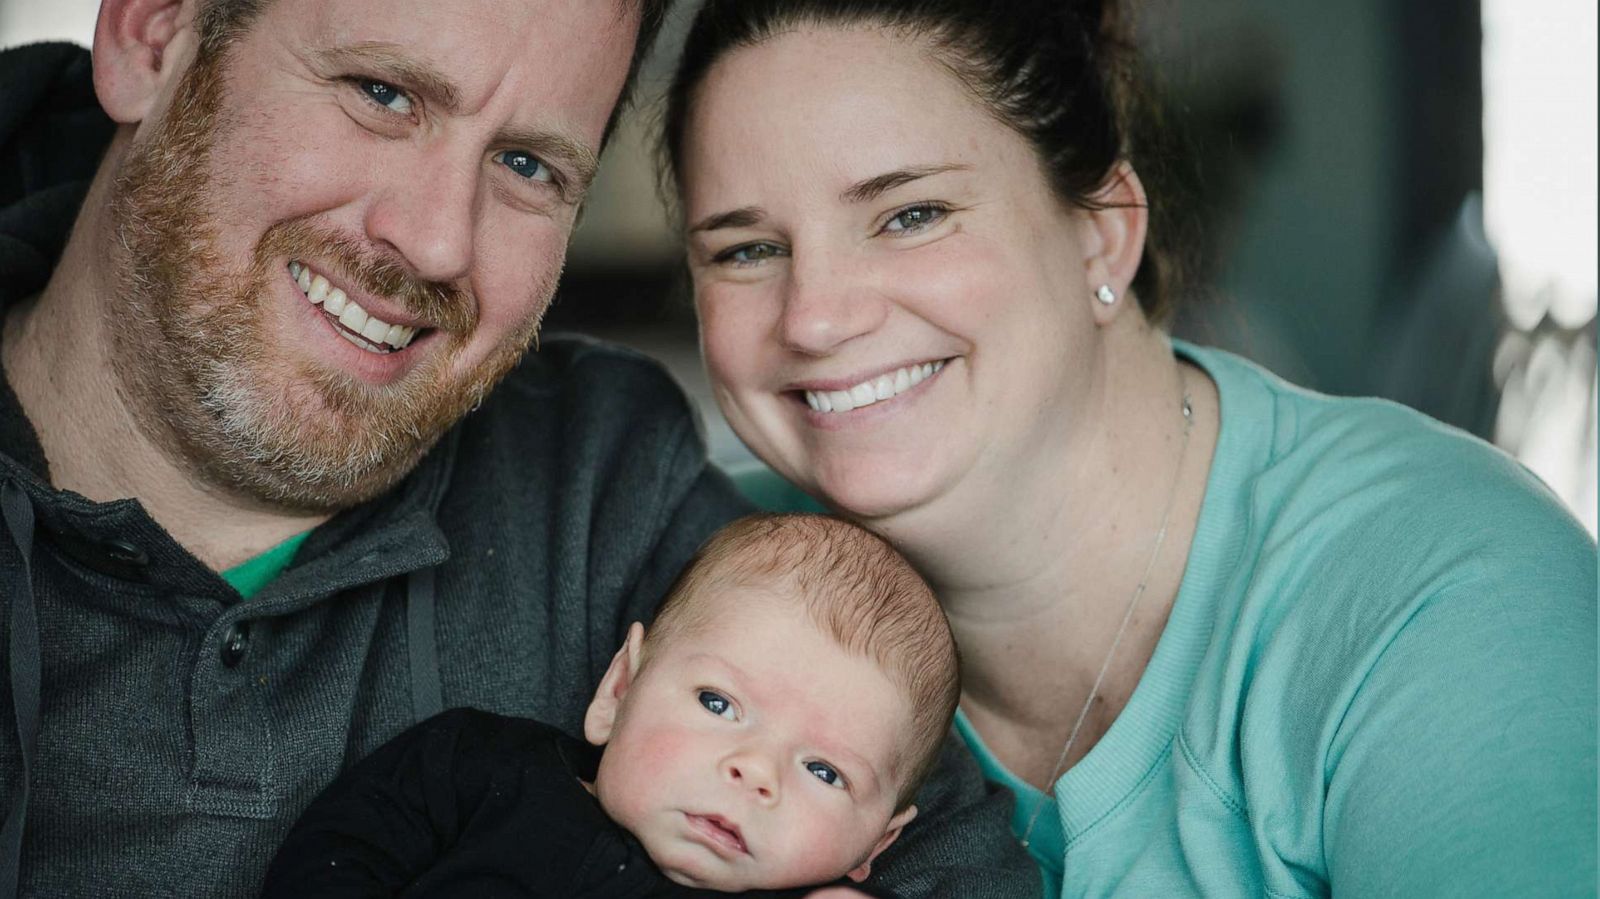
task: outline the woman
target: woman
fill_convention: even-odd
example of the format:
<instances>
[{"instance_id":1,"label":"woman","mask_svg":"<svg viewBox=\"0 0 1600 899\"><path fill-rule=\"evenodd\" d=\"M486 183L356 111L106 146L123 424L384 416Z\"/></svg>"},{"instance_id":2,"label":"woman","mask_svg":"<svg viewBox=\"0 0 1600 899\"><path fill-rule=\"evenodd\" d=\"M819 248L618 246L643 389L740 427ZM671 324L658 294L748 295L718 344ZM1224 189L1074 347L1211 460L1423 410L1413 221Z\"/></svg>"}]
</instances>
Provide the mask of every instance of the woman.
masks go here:
<instances>
[{"instance_id":1,"label":"woman","mask_svg":"<svg viewBox=\"0 0 1600 899\"><path fill-rule=\"evenodd\" d=\"M745 443L788 480L894 542L935 585L961 644L965 668L959 729L992 777L1017 792L1015 827L1056 891L1075 896L1576 895L1594 888L1596 550L1586 534L1525 471L1483 444L1390 403L1316 396L1225 353L1173 342L1160 330L1166 249L1138 172L1125 76L1131 65L1110 4L936 0L710 0L695 21L668 104L664 143L681 197L704 351L721 407Z\"/></svg>"}]
</instances>

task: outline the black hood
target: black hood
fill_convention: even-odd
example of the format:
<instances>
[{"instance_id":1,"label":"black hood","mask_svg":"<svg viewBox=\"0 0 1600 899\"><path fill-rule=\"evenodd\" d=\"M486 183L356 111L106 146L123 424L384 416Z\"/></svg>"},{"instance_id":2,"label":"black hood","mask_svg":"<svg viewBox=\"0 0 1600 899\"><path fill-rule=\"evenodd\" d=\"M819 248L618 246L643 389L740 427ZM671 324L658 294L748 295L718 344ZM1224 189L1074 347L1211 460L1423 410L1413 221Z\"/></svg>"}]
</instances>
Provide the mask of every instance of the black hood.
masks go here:
<instances>
[{"instance_id":1,"label":"black hood","mask_svg":"<svg viewBox=\"0 0 1600 899\"><path fill-rule=\"evenodd\" d=\"M86 192L115 129L95 98L89 51L67 43L41 43L0 51L0 306L42 291L65 244Z\"/></svg>"}]
</instances>

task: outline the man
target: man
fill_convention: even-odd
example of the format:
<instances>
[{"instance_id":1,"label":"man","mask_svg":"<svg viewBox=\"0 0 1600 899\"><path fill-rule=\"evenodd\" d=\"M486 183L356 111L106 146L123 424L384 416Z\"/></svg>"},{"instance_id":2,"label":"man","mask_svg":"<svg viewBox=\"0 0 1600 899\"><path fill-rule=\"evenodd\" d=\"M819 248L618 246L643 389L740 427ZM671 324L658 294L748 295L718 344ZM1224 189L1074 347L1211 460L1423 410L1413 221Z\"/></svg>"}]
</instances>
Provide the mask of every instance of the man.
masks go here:
<instances>
[{"instance_id":1,"label":"man","mask_svg":"<svg viewBox=\"0 0 1600 899\"><path fill-rule=\"evenodd\" d=\"M250 895L288 822L339 770L422 716L461 705L549 720L577 733L584 704L631 620L645 618L702 537L744 508L726 480L707 466L692 416L670 381L643 359L581 341L553 341L523 359L557 279L571 227L618 103L662 17L659 0L104 0L96 29L92 93L115 127L93 112L82 56L48 46L0 54L0 299L5 300L0 401L0 562L6 689L0 692L0 895ZM1008 799L984 795L970 763L954 755L919 802L932 822L909 831L880 867L884 883L909 895L1019 896L1037 889L1036 875L1004 835Z\"/></svg>"}]
</instances>

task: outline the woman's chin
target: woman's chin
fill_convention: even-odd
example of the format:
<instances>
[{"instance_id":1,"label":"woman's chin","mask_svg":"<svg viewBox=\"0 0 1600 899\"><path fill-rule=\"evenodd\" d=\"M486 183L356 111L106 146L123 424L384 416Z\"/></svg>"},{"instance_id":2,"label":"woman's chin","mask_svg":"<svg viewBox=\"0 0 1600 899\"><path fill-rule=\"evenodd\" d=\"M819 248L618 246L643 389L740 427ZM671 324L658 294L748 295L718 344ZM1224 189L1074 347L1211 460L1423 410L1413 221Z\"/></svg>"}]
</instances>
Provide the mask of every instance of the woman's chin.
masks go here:
<instances>
[{"instance_id":1,"label":"woman's chin","mask_svg":"<svg viewBox=\"0 0 1600 899\"><path fill-rule=\"evenodd\" d=\"M937 494L927 467L910 468L901 464L883 471L864 466L845 467L836 471L819 472L811 492L842 516L862 521L884 520L927 505Z\"/></svg>"}]
</instances>

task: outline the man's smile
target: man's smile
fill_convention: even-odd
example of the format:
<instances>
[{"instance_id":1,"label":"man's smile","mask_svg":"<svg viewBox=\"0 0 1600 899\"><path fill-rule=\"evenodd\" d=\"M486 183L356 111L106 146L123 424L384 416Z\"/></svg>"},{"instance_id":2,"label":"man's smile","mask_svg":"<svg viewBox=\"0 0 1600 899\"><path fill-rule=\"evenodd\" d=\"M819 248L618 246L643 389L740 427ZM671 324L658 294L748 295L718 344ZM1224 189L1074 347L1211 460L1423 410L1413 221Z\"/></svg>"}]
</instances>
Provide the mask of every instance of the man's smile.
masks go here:
<instances>
[{"instance_id":1,"label":"man's smile","mask_svg":"<svg viewBox=\"0 0 1600 899\"><path fill-rule=\"evenodd\" d=\"M422 328L388 322L371 313L347 295L345 291L330 284L327 278L309 266L298 261L291 261L287 268L301 291L313 305L318 305L331 322L336 323L338 334L357 346L372 353L385 354L406 349Z\"/></svg>"}]
</instances>

